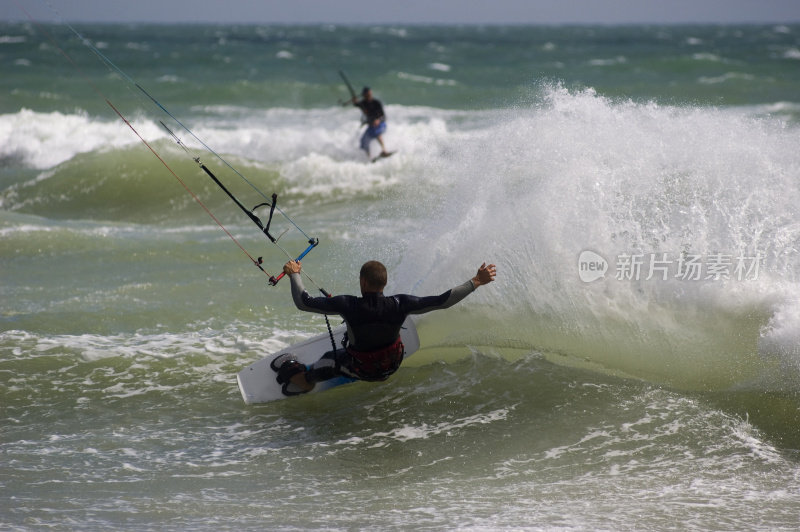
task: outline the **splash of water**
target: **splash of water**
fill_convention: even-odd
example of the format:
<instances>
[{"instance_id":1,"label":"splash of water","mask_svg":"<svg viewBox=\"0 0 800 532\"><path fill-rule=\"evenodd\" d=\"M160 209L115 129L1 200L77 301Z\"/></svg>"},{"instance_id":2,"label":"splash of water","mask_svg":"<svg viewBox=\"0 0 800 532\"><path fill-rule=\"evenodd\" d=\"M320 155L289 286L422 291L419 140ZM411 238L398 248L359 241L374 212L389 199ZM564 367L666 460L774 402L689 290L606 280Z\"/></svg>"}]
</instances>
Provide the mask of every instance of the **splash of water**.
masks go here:
<instances>
[{"instance_id":1,"label":"splash of water","mask_svg":"<svg viewBox=\"0 0 800 532\"><path fill-rule=\"evenodd\" d=\"M799 132L771 119L747 117L740 112L609 100L590 90L574 93L560 87L545 87L539 100L501 116L499 121L451 148L448 190L428 215L434 219L406 260L407 270L425 271L433 250L437 268L413 283L423 290L444 283L447 272L488 258L499 265L499 282L477 295L477 318L448 325L467 331L492 322L490 345L516 345L544 351L565 363L590 366L678 387L707 390L737 387L794 388L800 380L798 290L800 223L795 206L800 200L796 179L800 173ZM606 261L607 274L591 282L582 282L578 258L586 249Z\"/></svg>"}]
</instances>

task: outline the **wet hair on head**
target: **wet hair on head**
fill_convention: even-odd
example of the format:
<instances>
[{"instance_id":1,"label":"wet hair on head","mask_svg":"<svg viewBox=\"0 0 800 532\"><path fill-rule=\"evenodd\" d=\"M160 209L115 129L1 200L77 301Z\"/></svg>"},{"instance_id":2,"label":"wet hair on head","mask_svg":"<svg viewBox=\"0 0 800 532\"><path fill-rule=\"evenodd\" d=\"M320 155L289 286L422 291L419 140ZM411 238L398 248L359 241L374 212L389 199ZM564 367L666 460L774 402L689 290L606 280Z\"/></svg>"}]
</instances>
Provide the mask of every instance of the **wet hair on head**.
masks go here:
<instances>
[{"instance_id":1,"label":"wet hair on head","mask_svg":"<svg viewBox=\"0 0 800 532\"><path fill-rule=\"evenodd\" d=\"M379 289L383 289L387 282L387 271L385 267L381 262L372 260L363 264L360 271L360 278L363 279L370 288Z\"/></svg>"}]
</instances>

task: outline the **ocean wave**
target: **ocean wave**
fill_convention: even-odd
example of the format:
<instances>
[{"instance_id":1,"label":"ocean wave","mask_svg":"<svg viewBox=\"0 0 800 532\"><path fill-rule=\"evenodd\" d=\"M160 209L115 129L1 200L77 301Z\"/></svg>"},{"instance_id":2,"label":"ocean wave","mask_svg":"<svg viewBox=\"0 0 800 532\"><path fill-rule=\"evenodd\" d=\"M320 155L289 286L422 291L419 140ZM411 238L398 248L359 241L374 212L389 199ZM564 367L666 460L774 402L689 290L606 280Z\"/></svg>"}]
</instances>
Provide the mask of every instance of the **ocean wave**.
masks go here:
<instances>
[{"instance_id":1,"label":"ocean wave","mask_svg":"<svg viewBox=\"0 0 800 532\"><path fill-rule=\"evenodd\" d=\"M453 282L446 274L467 261L495 260L502 269L498 283L471 298L483 310L452 325L445 316L434 320L457 343L538 350L566 363L690 389L759 388L794 389L800 367L793 346L800 262L795 251L800 234L795 206L800 200L796 187L798 129L756 110L673 106L606 98L590 89L571 91L557 85L540 85L518 109L474 112L391 106L387 143L400 152L386 161L370 165L355 147L359 130L352 109L291 110L273 109L249 113L243 108L204 108L194 129L254 177L260 189L278 191L291 211L335 240L358 248L332 257L345 270L368 249L391 242L390 259L398 273L395 285L416 293L439 290ZM3 191L3 208L48 217L109 219L182 226L199 215L191 197L178 187L139 146L84 154ZM242 216L176 145L164 138L155 143L181 175L191 175L204 200L238 224ZM605 277L586 281L580 278L579 256L588 249L605 261ZM689 255L701 262L703 278L679 278L678 263ZM237 182L236 194L252 199L246 185ZM219 171L226 181L238 179L224 168ZM201 149L189 138L185 143L192 151ZM735 268L743 260L749 261L747 271ZM494 328L486 331L487 314ZM640 269L630 269L635 256Z\"/></svg>"},{"instance_id":2,"label":"ocean wave","mask_svg":"<svg viewBox=\"0 0 800 532\"><path fill-rule=\"evenodd\" d=\"M402 80L411 81L416 83L429 84L440 86L455 86L459 83L456 80L439 78L403 72L398 72L397 77ZM437 70L448 71L443 69L439 68L434 68Z\"/></svg>"},{"instance_id":3,"label":"ocean wave","mask_svg":"<svg viewBox=\"0 0 800 532\"><path fill-rule=\"evenodd\" d=\"M0 44L18 44L27 42L27 37L23 36L7 35L0 35Z\"/></svg>"},{"instance_id":4,"label":"ocean wave","mask_svg":"<svg viewBox=\"0 0 800 532\"><path fill-rule=\"evenodd\" d=\"M266 199L247 184L252 183L269 198L274 190L283 197L319 203L379 194L408 182L409 173L423 173L426 162L447 144L492 120L489 114L434 110L422 107L387 106L391 119L386 145L400 154L373 166L357 145L361 131L356 110L336 108L315 110L271 109L262 110L228 106L197 107L192 133L175 129L187 151L183 152L155 119L139 118L136 128L169 168L165 168L122 122L100 122L84 114L36 113L26 110L0 118L0 133L5 129L9 140L0 155L8 166L21 166L42 170L35 177L7 186L0 196L3 209L62 217L143 221L147 219L166 219L193 210L192 197L179 187L164 187L163 182L173 180L172 171L213 210L227 204L227 198L214 192L214 186L191 159L197 156L247 204L255 205ZM24 122L27 128L15 129ZM215 152L206 151L204 143Z\"/></svg>"},{"instance_id":5,"label":"ocean wave","mask_svg":"<svg viewBox=\"0 0 800 532\"><path fill-rule=\"evenodd\" d=\"M708 85L724 83L734 81L752 81L756 79L755 75L738 72L728 72L719 76L702 76L698 78L698 83Z\"/></svg>"},{"instance_id":6,"label":"ocean wave","mask_svg":"<svg viewBox=\"0 0 800 532\"><path fill-rule=\"evenodd\" d=\"M20 161L27 167L38 169L47 169L67 161L77 154L129 146L139 141L125 128L120 127L121 123L95 119L82 112L67 114L59 112L42 113L22 108L18 113L0 115L0 159L12 159ZM146 125L141 129L146 139L152 140L161 136L154 127Z\"/></svg>"},{"instance_id":7,"label":"ocean wave","mask_svg":"<svg viewBox=\"0 0 800 532\"><path fill-rule=\"evenodd\" d=\"M783 53L782 57L786 59L796 60L800 60L800 49L796 48L789 48Z\"/></svg>"},{"instance_id":8,"label":"ocean wave","mask_svg":"<svg viewBox=\"0 0 800 532\"><path fill-rule=\"evenodd\" d=\"M611 66L624 64L628 62L627 58L624 56L617 56L617 57L606 59L592 59L588 61L588 64L592 66Z\"/></svg>"}]
</instances>

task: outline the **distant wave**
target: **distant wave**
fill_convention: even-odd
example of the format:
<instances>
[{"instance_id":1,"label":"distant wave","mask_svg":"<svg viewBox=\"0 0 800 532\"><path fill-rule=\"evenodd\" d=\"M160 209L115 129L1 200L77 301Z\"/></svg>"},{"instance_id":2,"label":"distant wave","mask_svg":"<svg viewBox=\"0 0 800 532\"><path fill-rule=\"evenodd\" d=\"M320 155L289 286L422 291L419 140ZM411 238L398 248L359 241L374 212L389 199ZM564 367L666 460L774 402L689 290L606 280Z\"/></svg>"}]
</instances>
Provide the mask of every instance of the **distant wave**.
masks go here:
<instances>
[{"instance_id":1,"label":"distant wave","mask_svg":"<svg viewBox=\"0 0 800 532\"><path fill-rule=\"evenodd\" d=\"M94 119L84 113L66 114L59 112L46 113L23 109L16 113L0 115L0 159L12 158L21 161L24 166L37 169L47 169L69 160L77 154L91 152L97 150L128 146L139 141L119 122ZM142 132L148 140L161 136L151 123L142 125Z\"/></svg>"}]
</instances>

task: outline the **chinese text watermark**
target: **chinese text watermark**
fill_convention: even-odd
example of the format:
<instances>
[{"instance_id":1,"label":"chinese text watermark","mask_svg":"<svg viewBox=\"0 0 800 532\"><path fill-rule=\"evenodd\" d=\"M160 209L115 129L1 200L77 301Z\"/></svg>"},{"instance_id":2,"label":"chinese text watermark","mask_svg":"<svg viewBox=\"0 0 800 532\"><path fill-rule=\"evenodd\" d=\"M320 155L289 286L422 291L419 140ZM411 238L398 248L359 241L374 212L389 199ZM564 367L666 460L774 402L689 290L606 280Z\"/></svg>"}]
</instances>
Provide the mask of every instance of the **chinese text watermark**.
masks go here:
<instances>
[{"instance_id":1,"label":"chinese text watermark","mask_svg":"<svg viewBox=\"0 0 800 532\"><path fill-rule=\"evenodd\" d=\"M729 254L718 252L704 254L687 252L672 254L664 252L654 253L621 253L615 257L614 268L614 278L619 281L647 281L656 280L665 281L672 279L683 281L709 281L732 280L740 281L757 280L760 266L764 258L759 252L752 255L742 253L736 254ZM581 281L588 283L605 277L611 266L604 256L590 250L585 250L580 253L578 260L578 271Z\"/></svg>"}]
</instances>

